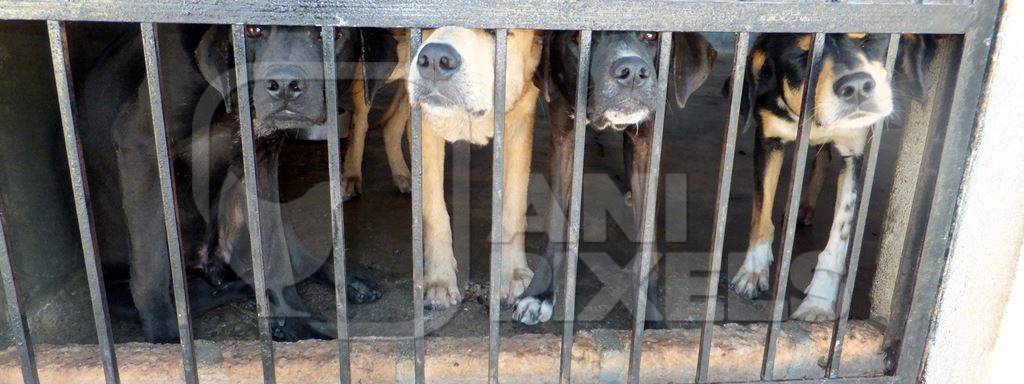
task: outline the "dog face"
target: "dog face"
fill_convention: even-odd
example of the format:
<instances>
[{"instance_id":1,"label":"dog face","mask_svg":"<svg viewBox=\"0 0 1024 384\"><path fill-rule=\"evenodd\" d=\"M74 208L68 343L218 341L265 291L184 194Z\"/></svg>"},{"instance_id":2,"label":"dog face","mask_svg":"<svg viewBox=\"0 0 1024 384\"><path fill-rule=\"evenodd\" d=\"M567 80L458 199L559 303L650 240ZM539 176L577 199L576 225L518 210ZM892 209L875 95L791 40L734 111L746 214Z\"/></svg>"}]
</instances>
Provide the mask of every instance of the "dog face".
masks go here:
<instances>
[{"instance_id":1,"label":"dog face","mask_svg":"<svg viewBox=\"0 0 1024 384\"><path fill-rule=\"evenodd\" d=\"M610 31L593 33L589 77L590 95L588 102L587 119L597 129L613 128L620 130L647 120L652 116L655 108L658 60L660 48L659 34L655 32L633 32ZM575 106L576 83L579 55L579 32L563 31L550 34L545 45L541 77L538 81L546 100L550 101L553 96L563 98ZM677 105L682 107L688 97L709 75L717 53L699 34L678 33L673 36L672 84Z\"/></svg>"},{"instance_id":2,"label":"dog face","mask_svg":"<svg viewBox=\"0 0 1024 384\"><path fill-rule=\"evenodd\" d=\"M311 27L258 26L250 25L245 28L247 48L247 59L250 71L250 92L255 126L258 134L263 135L278 130L310 127L325 122L325 109L322 42L319 28ZM196 51L197 62L206 80L223 95L227 106L230 111L231 91L234 87L233 62L229 31L225 28L214 27L207 32ZM359 41L355 30L336 29L335 35L335 53L339 89L346 89L354 71Z\"/></svg>"},{"instance_id":3,"label":"dog face","mask_svg":"<svg viewBox=\"0 0 1024 384\"><path fill-rule=\"evenodd\" d=\"M495 38L493 33L485 30L454 27L443 27L426 33L423 43L417 52L415 62L410 64L409 79L409 91L411 103L422 107L427 113L437 116L460 118L464 116L480 118L490 114L493 108L494 49ZM540 45L533 30L510 30L508 38L508 53L506 71L506 110L512 107L531 79L539 57Z\"/></svg>"},{"instance_id":4,"label":"dog face","mask_svg":"<svg viewBox=\"0 0 1024 384\"><path fill-rule=\"evenodd\" d=\"M816 75L815 100L812 117L815 125L829 129L859 129L867 127L889 116L894 109L893 88L884 65L885 55L888 40L887 35L850 33L846 34L830 34L826 37L820 72ZM806 63L813 36L806 35L766 35L758 40L750 57L748 87L755 87L748 95L759 109L762 116L766 113L794 124L801 111L801 101L806 75ZM902 54L901 68L913 68L913 82L911 91L920 94L920 68L922 60ZM918 51L917 47L909 45L912 51Z\"/></svg>"}]
</instances>

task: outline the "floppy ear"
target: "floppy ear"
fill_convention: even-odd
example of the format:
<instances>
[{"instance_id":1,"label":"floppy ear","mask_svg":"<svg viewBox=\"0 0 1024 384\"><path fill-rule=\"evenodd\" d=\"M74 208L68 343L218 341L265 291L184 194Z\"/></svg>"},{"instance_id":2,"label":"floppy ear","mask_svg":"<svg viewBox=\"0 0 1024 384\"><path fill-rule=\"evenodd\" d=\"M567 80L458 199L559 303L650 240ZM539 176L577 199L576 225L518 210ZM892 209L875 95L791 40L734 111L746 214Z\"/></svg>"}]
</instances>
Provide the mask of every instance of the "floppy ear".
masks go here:
<instances>
[{"instance_id":1,"label":"floppy ear","mask_svg":"<svg viewBox=\"0 0 1024 384\"><path fill-rule=\"evenodd\" d=\"M360 48L359 59L362 64L362 76L364 87L364 99L367 105L372 105L373 98L378 91L385 86L398 62L397 41L386 28L359 28L359 44Z\"/></svg>"},{"instance_id":2,"label":"floppy ear","mask_svg":"<svg viewBox=\"0 0 1024 384\"><path fill-rule=\"evenodd\" d=\"M205 80L221 94L225 107L226 112L232 112L233 100L232 94L235 84L235 79L231 64L233 59L229 31L226 27L215 26L209 28L202 37L194 53L198 68Z\"/></svg>"},{"instance_id":3,"label":"floppy ear","mask_svg":"<svg viewBox=\"0 0 1024 384\"><path fill-rule=\"evenodd\" d=\"M554 40L555 31L542 31L542 50L540 59L537 67L534 72L533 81L535 86L537 86L544 101L551 102L551 92L550 88L554 86L551 77L551 46Z\"/></svg>"},{"instance_id":4,"label":"floppy ear","mask_svg":"<svg viewBox=\"0 0 1024 384\"><path fill-rule=\"evenodd\" d=\"M717 51L698 33L674 33L673 40L673 51L671 67L673 92L677 107L682 108L686 103L690 95L706 81L710 74L717 56Z\"/></svg>"},{"instance_id":5,"label":"floppy ear","mask_svg":"<svg viewBox=\"0 0 1024 384\"><path fill-rule=\"evenodd\" d=\"M905 34L901 36L901 48L898 52L896 80L901 87L907 90L914 100L920 102L924 102L924 67L928 65L930 47L933 43L932 38L926 35L914 34Z\"/></svg>"}]
</instances>

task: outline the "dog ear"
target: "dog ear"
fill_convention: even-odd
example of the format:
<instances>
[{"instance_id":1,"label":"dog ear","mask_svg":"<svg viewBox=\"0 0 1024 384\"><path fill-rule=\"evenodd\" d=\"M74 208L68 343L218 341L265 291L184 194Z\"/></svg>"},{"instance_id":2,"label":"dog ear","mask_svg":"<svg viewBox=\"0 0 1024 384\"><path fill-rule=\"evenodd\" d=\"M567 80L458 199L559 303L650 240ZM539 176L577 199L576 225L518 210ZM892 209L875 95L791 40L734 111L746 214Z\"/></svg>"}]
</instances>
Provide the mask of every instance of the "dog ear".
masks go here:
<instances>
[{"instance_id":1,"label":"dog ear","mask_svg":"<svg viewBox=\"0 0 1024 384\"><path fill-rule=\"evenodd\" d=\"M905 34L901 36L901 49L899 50L897 58L896 81L902 89L907 90L913 99L919 102L924 102L924 67L928 66L930 48L934 43L933 38L927 35L915 34Z\"/></svg>"},{"instance_id":2,"label":"dog ear","mask_svg":"<svg viewBox=\"0 0 1024 384\"><path fill-rule=\"evenodd\" d=\"M682 108L686 103L690 95L706 81L710 74L717 56L717 52L704 37L697 33L674 33L673 40L673 52L671 66L673 92L677 107Z\"/></svg>"},{"instance_id":3,"label":"dog ear","mask_svg":"<svg viewBox=\"0 0 1024 384\"><path fill-rule=\"evenodd\" d=\"M551 87L555 86L552 81L551 74L551 46L554 41L554 35L557 33L553 31L541 31L542 35L542 47L541 56L537 67L534 72L533 81L535 86L537 86L544 101L551 102Z\"/></svg>"},{"instance_id":4,"label":"dog ear","mask_svg":"<svg viewBox=\"0 0 1024 384\"><path fill-rule=\"evenodd\" d=\"M200 41L194 53L195 59L199 70L206 81L221 94L225 107L226 112L232 112L233 100L232 93L235 86L235 77L232 69L233 56L230 35L227 27L219 26L213 26L206 31Z\"/></svg>"},{"instance_id":5,"label":"dog ear","mask_svg":"<svg viewBox=\"0 0 1024 384\"><path fill-rule=\"evenodd\" d=\"M367 105L372 105L373 98L378 91L384 87L398 63L397 41L386 28L359 28L359 44L360 50L359 59L362 64L362 71L359 75L363 78L364 92L364 99Z\"/></svg>"}]
</instances>

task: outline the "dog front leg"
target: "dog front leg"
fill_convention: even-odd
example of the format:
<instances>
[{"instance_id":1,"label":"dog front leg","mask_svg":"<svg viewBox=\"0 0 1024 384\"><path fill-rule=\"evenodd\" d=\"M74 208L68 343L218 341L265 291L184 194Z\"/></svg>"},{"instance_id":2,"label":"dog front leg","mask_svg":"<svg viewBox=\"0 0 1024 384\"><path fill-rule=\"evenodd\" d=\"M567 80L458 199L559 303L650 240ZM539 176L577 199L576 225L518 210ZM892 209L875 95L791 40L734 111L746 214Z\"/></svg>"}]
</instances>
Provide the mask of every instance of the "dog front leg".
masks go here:
<instances>
[{"instance_id":1,"label":"dog front leg","mask_svg":"<svg viewBox=\"0 0 1024 384\"><path fill-rule=\"evenodd\" d=\"M832 150L830 144L824 144L816 147L816 152L813 158L813 163L810 175L804 190L799 208L799 219L798 223L802 226L809 226L813 224L813 218L818 198L832 160Z\"/></svg>"},{"instance_id":2,"label":"dog front leg","mask_svg":"<svg viewBox=\"0 0 1024 384\"><path fill-rule=\"evenodd\" d=\"M774 201L784 157L784 145L779 138L763 138L759 129L757 133L758 138L755 144L754 166L755 170L755 187L753 195L751 227L748 249L742 266L732 280L732 284L736 293L743 297L753 299L762 291L769 289L770 267L773 259L772 246L774 235L774 225L772 221L772 214Z\"/></svg>"},{"instance_id":3,"label":"dog front leg","mask_svg":"<svg viewBox=\"0 0 1024 384\"><path fill-rule=\"evenodd\" d=\"M397 104L392 114L386 119L383 133L386 152L388 161L391 171L394 184L399 191L403 193L410 193L411 189L411 174L405 160L402 148L402 137L405 132L406 123L410 120L411 107L407 100L406 87L401 84L395 97Z\"/></svg>"},{"instance_id":4,"label":"dog front leg","mask_svg":"<svg viewBox=\"0 0 1024 384\"><path fill-rule=\"evenodd\" d=\"M529 114L510 120L518 122L518 125L512 125L506 131L504 147L504 194L500 243L502 248L501 279L501 299L507 303L511 303L522 294L532 280L533 274L526 262L524 245L525 235L528 187L532 154L532 141L533 115Z\"/></svg>"},{"instance_id":5,"label":"dog front leg","mask_svg":"<svg viewBox=\"0 0 1024 384\"><path fill-rule=\"evenodd\" d=\"M364 88L362 80L356 78L351 85L351 90L353 98L353 113L351 119L351 128L348 139L343 167L343 177L342 181L343 193L343 200L346 201L359 195L362 191L361 169L367 131L370 106L366 104L364 96Z\"/></svg>"},{"instance_id":6,"label":"dog front leg","mask_svg":"<svg viewBox=\"0 0 1024 384\"><path fill-rule=\"evenodd\" d=\"M835 304L840 282L845 273L847 251L859 197L857 188L861 169L861 157L857 155L848 155L843 158L844 166L839 176L834 218L825 250L820 253L811 282L805 291L807 296L792 316L794 319L808 321L826 321L835 319Z\"/></svg>"},{"instance_id":7,"label":"dog front leg","mask_svg":"<svg viewBox=\"0 0 1024 384\"><path fill-rule=\"evenodd\" d=\"M444 192L445 141L429 125L429 120L424 119L422 126L423 206L425 274L425 306L437 309L444 308L461 303L461 293L457 285L456 262L453 252L450 217L446 207Z\"/></svg>"},{"instance_id":8,"label":"dog front leg","mask_svg":"<svg viewBox=\"0 0 1024 384\"><path fill-rule=\"evenodd\" d=\"M645 205L647 196L646 189L649 177L659 177L659 175L650 175L652 137L649 132L652 128L651 123L646 123L636 131L624 131L624 148L629 147L625 154L630 183L631 199L626 201L632 203L634 221L635 237L638 241L642 241L642 231L644 220ZM659 301L658 285L655 279L649 279L647 285L643 288L647 289L647 302L645 316L647 328L659 328L663 326L662 319L657 307ZM656 264L660 254L657 249L656 228L656 221L653 229L655 233L651 236L652 246L652 266ZM653 266L650 270L641 272L648 275L656 275ZM655 194L655 208L652 212L657 212L657 194ZM636 255L640 255L642 243L637 249ZM638 261L634 266L639 268Z\"/></svg>"}]
</instances>

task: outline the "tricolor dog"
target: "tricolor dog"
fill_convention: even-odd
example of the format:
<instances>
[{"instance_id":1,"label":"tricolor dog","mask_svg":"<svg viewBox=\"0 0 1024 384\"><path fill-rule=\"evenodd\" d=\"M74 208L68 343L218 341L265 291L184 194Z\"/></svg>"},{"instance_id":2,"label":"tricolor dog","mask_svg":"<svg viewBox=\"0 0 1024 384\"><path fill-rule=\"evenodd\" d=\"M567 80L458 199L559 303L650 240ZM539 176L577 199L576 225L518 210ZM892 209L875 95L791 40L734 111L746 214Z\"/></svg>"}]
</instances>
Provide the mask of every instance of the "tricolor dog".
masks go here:
<instances>
[{"instance_id":1,"label":"tricolor dog","mask_svg":"<svg viewBox=\"0 0 1024 384\"><path fill-rule=\"evenodd\" d=\"M884 65L888 35L849 33L826 35L821 69L817 75L814 99L810 120L810 144L817 146L833 146L843 160L843 168L838 178L835 214L826 247L820 254L804 300L791 316L809 322L835 319L835 303L840 282L845 273L847 251L860 189L861 158L873 126L893 114L895 91ZM774 232L772 211L786 144L796 139L809 51L813 36L805 34L767 34L757 38L749 57L744 92L748 122L756 127L755 156L755 186L749 245L744 262L732 281L734 290L741 296L751 298L768 289ZM897 66L909 83L907 91L916 96L922 94L921 75L924 47L921 36L906 35ZM830 156L816 156L802 216L807 221Z\"/></svg>"},{"instance_id":2,"label":"tricolor dog","mask_svg":"<svg viewBox=\"0 0 1024 384\"><path fill-rule=\"evenodd\" d=\"M410 103L422 111L423 202L425 255L425 303L434 308L444 308L461 302L461 293L456 280L456 262L453 255L451 224L444 198L444 159L446 142L466 141L478 145L488 144L494 132L493 115L495 36L486 30L444 27L425 32L424 40L409 68L408 91ZM525 218L527 207L527 187L530 169L534 115L539 91L532 81L541 53L541 38L536 31L515 29L508 32L505 109L504 149L505 158L504 175L504 201L501 234L491 234L502 247L502 269L500 299L507 302L519 296L531 281L533 274L527 265L524 254Z\"/></svg>"}]
</instances>

